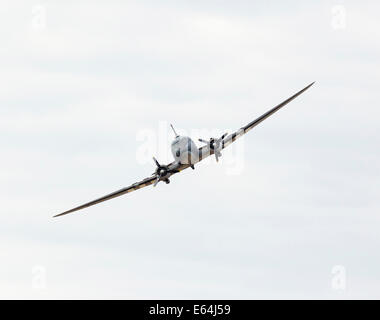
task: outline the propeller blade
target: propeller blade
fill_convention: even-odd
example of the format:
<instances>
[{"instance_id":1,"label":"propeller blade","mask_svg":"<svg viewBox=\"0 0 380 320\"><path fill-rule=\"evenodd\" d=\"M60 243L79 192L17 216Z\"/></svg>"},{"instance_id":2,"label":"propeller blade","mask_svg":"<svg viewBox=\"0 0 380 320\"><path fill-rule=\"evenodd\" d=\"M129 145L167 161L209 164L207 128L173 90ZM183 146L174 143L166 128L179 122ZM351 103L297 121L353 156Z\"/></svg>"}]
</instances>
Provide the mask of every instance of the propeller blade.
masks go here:
<instances>
[{"instance_id":1,"label":"propeller blade","mask_svg":"<svg viewBox=\"0 0 380 320\"><path fill-rule=\"evenodd\" d=\"M162 175L158 175L153 185L153 187L157 187L156 186L160 180L161 176Z\"/></svg>"},{"instance_id":2,"label":"propeller blade","mask_svg":"<svg viewBox=\"0 0 380 320\"><path fill-rule=\"evenodd\" d=\"M155 162L157 166L157 167L161 167L161 166L155 157L153 157L153 159Z\"/></svg>"},{"instance_id":3,"label":"propeller blade","mask_svg":"<svg viewBox=\"0 0 380 320\"><path fill-rule=\"evenodd\" d=\"M202 139L198 139L199 141L205 143L205 144L209 144L209 141L204 140Z\"/></svg>"},{"instance_id":4,"label":"propeller blade","mask_svg":"<svg viewBox=\"0 0 380 320\"><path fill-rule=\"evenodd\" d=\"M215 157L217 162L219 161L219 154L217 153L215 153Z\"/></svg>"}]
</instances>

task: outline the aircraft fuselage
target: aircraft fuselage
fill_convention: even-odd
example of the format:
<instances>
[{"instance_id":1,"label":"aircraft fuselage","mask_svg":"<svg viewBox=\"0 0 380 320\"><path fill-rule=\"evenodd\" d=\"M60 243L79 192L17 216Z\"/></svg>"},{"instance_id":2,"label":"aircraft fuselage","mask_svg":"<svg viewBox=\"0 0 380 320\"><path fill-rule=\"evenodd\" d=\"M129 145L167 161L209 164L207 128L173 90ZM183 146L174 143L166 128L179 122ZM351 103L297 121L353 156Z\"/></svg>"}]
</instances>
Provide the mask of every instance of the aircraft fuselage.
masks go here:
<instances>
[{"instance_id":1,"label":"aircraft fuselage","mask_svg":"<svg viewBox=\"0 0 380 320\"><path fill-rule=\"evenodd\" d=\"M171 145L171 149L173 156L176 161L177 162L181 164L190 164L190 165L194 164L199 161L198 160L199 156L198 152L198 148L194 142L190 137L182 136L177 136L173 141Z\"/></svg>"}]
</instances>

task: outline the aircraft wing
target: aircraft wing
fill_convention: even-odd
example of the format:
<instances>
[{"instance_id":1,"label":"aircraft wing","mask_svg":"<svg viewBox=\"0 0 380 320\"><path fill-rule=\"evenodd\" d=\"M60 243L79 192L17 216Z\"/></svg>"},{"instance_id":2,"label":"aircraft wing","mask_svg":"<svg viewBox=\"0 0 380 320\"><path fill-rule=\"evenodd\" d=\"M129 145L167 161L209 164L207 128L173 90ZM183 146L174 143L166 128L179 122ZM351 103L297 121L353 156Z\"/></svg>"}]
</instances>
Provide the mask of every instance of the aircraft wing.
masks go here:
<instances>
[{"instance_id":1,"label":"aircraft wing","mask_svg":"<svg viewBox=\"0 0 380 320\"><path fill-rule=\"evenodd\" d=\"M263 121L272 115L294 99L305 91L312 86L316 82L313 82L289 98L273 108L268 111L256 119L252 121L246 125L242 127L237 131L229 135L222 140L222 149L226 148L227 146L246 133ZM208 146L204 146L199 149L199 162L205 158L214 153ZM186 165L186 168L190 166ZM179 170L183 170L181 167Z\"/></svg>"},{"instance_id":2,"label":"aircraft wing","mask_svg":"<svg viewBox=\"0 0 380 320\"><path fill-rule=\"evenodd\" d=\"M142 188L150 185L154 183L156 179L156 176L152 176L141 181L133 184L129 186L102 197L87 203L64 212L56 215L53 217L56 217L68 214L73 212L79 210L92 206L101 202L106 201L125 194Z\"/></svg>"}]
</instances>

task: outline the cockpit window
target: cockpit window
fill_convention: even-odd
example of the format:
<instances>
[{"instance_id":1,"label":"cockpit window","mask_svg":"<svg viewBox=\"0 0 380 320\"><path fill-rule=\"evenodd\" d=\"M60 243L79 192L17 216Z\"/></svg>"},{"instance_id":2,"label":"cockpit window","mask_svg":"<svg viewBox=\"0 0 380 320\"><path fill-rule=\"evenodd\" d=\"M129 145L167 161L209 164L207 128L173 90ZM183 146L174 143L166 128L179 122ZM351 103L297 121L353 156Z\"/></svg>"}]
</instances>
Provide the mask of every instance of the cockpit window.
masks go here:
<instances>
[{"instance_id":1,"label":"cockpit window","mask_svg":"<svg viewBox=\"0 0 380 320\"><path fill-rule=\"evenodd\" d=\"M172 146L173 146L179 142L180 140L181 139L177 138L172 142Z\"/></svg>"}]
</instances>

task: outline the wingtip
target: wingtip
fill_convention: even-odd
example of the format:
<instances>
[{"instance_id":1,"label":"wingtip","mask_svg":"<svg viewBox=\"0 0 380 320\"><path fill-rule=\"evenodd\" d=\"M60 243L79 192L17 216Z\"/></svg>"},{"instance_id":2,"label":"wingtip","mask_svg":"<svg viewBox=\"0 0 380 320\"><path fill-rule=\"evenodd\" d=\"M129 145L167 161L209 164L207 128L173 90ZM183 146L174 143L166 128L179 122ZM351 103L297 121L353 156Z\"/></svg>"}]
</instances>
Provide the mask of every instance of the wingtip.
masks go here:
<instances>
[{"instance_id":1,"label":"wingtip","mask_svg":"<svg viewBox=\"0 0 380 320\"><path fill-rule=\"evenodd\" d=\"M68 211L54 215L52 218L54 218L68 214L74 211L70 210Z\"/></svg>"},{"instance_id":2,"label":"wingtip","mask_svg":"<svg viewBox=\"0 0 380 320\"><path fill-rule=\"evenodd\" d=\"M314 81L308 85L303 89L298 93L301 93L305 91L315 84L316 81Z\"/></svg>"},{"instance_id":3,"label":"wingtip","mask_svg":"<svg viewBox=\"0 0 380 320\"><path fill-rule=\"evenodd\" d=\"M51 218L55 218L60 216L64 214L57 214L55 215Z\"/></svg>"}]
</instances>

